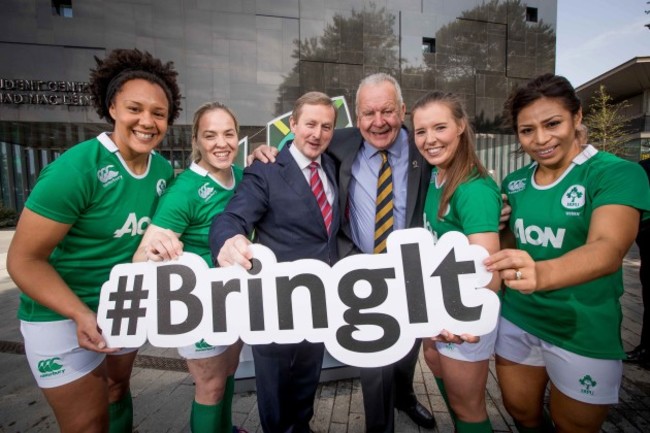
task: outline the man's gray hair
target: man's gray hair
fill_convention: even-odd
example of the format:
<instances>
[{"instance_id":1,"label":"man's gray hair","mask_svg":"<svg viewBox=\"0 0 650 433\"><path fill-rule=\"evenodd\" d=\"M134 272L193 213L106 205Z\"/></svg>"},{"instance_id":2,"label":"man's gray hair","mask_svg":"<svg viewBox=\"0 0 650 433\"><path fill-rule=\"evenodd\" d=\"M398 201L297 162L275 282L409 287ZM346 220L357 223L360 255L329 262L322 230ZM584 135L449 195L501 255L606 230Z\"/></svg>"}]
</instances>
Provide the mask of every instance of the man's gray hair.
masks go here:
<instances>
[{"instance_id":1,"label":"man's gray hair","mask_svg":"<svg viewBox=\"0 0 650 433\"><path fill-rule=\"evenodd\" d=\"M355 106L355 110L358 115L359 97L361 88L367 85L376 85L380 84L384 82L388 82L392 84L396 90L396 94L398 106L402 107L403 101L402 94L400 85L394 77L386 73L381 72L379 73L372 74L362 79L359 85L356 93Z\"/></svg>"}]
</instances>

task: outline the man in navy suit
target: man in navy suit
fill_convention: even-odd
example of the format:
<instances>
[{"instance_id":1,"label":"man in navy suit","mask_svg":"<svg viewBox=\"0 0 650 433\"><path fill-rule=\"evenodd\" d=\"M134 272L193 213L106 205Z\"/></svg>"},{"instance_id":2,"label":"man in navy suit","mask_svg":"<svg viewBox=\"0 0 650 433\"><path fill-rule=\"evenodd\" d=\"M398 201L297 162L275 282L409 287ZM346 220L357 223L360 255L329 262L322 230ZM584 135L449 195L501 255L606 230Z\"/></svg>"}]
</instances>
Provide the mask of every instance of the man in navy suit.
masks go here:
<instances>
[{"instance_id":1,"label":"man in navy suit","mask_svg":"<svg viewBox=\"0 0 650 433\"><path fill-rule=\"evenodd\" d=\"M341 257L359 253L373 254L377 183L381 157L377 152L386 150L392 170L394 203L394 230L413 227L423 227L423 209L432 169L418 151L403 124L406 110L399 84L392 75L377 73L364 78L359 85L356 96L357 127L336 130L327 154L335 160L338 169L339 203L344 215L338 237L338 249ZM430 429L435 427L435 419L427 407L421 404L416 397L413 387L413 378L421 343L419 338L408 354L398 362L380 368L364 368L360 370L367 433L394 433L394 408L402 410L419 426ZM276 158L274 149L262 146L252 154L257 159L264 162L273 162ZM449 336L447 341L460 342L456 336Z\"/></svg>"},{"instance_id":2,"label":"man in navy suit","mask_svg":"<svg viewBox=\"0 0 650 433\"><path fill-rule=\"evenodd\" d=\"M245 170L243 179L224 212L214 218L210 231L210 244L213 256L221 267L237 263L242 264L247 270L251 268L248 236L254 229L258 242L270 248L280 263L302 259L318 259L332 266L338 259L336 236L340 217L334 161L323 154L332 138L336 119L336 111L329 97L321 92L308 92L295 102L289 126L295 135L294 141L279 152L276 164L254 163ZM256 377L258 404L262 429L267 433L310 433L309 422L313 414L313 405L320 374L324 349L324 344L304 341L296 344L279 344L257 345L252 347Z\"/></svg>"}]
</instances>

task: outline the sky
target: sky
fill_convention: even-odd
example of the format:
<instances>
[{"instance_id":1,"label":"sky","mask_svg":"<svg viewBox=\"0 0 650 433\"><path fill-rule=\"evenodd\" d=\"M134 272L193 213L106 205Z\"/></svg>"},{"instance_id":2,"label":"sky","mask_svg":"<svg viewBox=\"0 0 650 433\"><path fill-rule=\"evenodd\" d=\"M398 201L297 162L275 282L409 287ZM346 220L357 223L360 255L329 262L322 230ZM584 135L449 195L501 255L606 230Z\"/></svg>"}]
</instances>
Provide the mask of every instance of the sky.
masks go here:
<instances>
[{"instance_id":1,"label":"sky","mask_svg":"<svg viewBox=\"0 0 650 433\"><path fill-rule=\"evenodd\" d=\"M556 74L564 75L576 88L607 71L639 56L650 56L650 28L644 26L650 23L650 14L644 14L650 7L646 0L557 0L556 61Z\"/></svg>"}]
</instances>

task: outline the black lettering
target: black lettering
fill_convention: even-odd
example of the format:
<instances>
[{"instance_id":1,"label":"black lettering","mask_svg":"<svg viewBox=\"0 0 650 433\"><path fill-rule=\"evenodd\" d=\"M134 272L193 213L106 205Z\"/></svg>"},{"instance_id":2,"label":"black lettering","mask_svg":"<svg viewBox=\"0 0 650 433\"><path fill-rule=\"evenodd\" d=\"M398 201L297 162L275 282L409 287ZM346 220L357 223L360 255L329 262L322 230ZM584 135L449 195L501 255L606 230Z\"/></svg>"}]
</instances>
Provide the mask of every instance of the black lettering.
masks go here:
<instances>
[{"instance_id":1,"label":"black lettering","mask_svg":"<svg viewBox=\"0 0 650 433\"><path fill-rule=\"evenodd\" d=\"M460 294L460 289L458 276L462 274L471 274L476 272L473 261L460 262L456 261L454 249L451 249L445 258L434 271L431 276L436 276L440 278L443 289L443 303L450 316L457 320L468 322L479 320L482 310L482 306L468 307L463 304Z\"/></svg>"},{"instance_id":2,"label":"black lettering","mask_svg":"<svg viewBox=\"0 0 650 433\"><path fill-rule=\"evenodd\" d=\"M188 266L171 264L169 265L159 266L157 269L157 276L158 298L157 302L158 312L158 333L162 335L175 335L187 333L196 328L200 323L203 316L203 307L200 299L191 293L196 286L196 277L192 269ZM183 302L186 305L188 312L187 318L183 322L176 324L171 324L171 301ZM178 275L181 279L181 288L171 291L171 275Z\"/></svg>"},{"instance_id":3,"label":"black lettering","mask_svg":"<svg viewBox=\"0 0 650 433\"><path fill-rule=\"evenodd\" d=\"M256 278L248 280L249 309L250 319L250 329L253 331L265 331L264 308L261 279Z\"/></svg>"},{"instance_id":4,"label":"black lettering","mask_svg":"<svg viewBox=\"0 0 650 433\"><path fill-rule=\"evenodd\" d=\"M340 345L347 350L362 353L378 352L394 345L400 337L400 323L392 316L380 313L361 313L362 309L374 308L382 304L387 299L388 288L385 280L396 276L393 268L384 269L360 269L351 271L342 277L338 285L339 296L342 302L350 308L344 312L343 318L347 324L337 330L336 337ZM358 330L357 325L373 325L381 327L384 333L379 339L372 341L357 340L353 339L353 333ZM367 281L371 287L370 295L365 298L360 298L355 294L354 287L359 281Z\"/></svg>"},{"instance_id":5,"label":"black lettering","mask_svg":"<svg viewBox=\"0 0 650 433\"><path fill-rule=\"evenodd\" d=\"M413 244L405 244L401 245L402 264L404 275L404 282L407 298L407 303L410 323L428 323L428 318L424 288L423 273L419 248L419 244L415 243Z\"/></svg>"},{"instance_id":6,"label":"black lettering","mask_svg":"<svg viewBox=\"0 0 650 433\"><path fill-rule=\"evenodd\" d=\"M222 281L212 282L212 296L213 332L227 332L227 320L226 299L228 294L234 292L241 292L241 287L240 280L231 280L225 283Z\"/></svg>"},{"instance_id":7,"label":"black lettering","mask_svg":"<svg viewBox=\"0 0 650 433\"><path fill-rule=\"evenodd\" d=\"M327 328L328 324L326 306L326 301L325 288L321 279L317 276L313 274L300 274L292 278L286 277L278 277L276 281L277 292L279 329L283 330L294 329L293 313L292 294L297 287L304 287L308 289L310 296L312 316L313 320L311 325L315 328Z\"/></svg>"}]
</instances>

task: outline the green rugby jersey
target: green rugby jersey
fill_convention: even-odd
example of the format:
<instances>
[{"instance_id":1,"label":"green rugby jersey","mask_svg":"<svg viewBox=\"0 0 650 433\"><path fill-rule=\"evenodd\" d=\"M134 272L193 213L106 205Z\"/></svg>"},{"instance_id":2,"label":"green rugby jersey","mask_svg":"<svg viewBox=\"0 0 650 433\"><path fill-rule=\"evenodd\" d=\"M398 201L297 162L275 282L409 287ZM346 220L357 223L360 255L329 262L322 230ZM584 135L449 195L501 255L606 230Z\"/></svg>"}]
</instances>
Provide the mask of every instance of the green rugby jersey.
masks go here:
<instances>
[{"instance_id":1,"label":"green rugby jersey","mask_svg":"<svg viewBox=\"0 0 650 433\"><path fill-rule=\"evenodd\" d=\"M58 222L71 225L70 230L49 256L49 261L76 295L93 310L97 310L101 286L108 278L113 266L131 261L159 199L173 175L173 168L163 157L153 151L149 158L149 166L143 175L135 175L128 169L117 148L106 132L97 137L76 145L43 169L36 184L25 205L30 210L42 216ZM20 319L28 321L40 321L63 320L63 317L22 294L18 315Z\"/></svg>"},{"instance_id":2,"label":"green rugby jersey","mask_svg":"<svg viewBox=\"0 0 650 433\"><path fill-rule=\"evenodd\" d=\"M208 238L209 231L213 217L223 211L233 195L236 187L242 179L243 171L236 166L232 166L234 184L229 188L224 186L220 183L204 169L195 163L176 178L162 197L153 218L153 224L180 234L180 239L184 245L184 250L200 255L210 267L213 267Z\"/></svg>"},{"instance_id":3,"label":"green rugby jersey","mask_svg":"<svg viewBox=\"0 0 650 433\"><path fill-rule=\"evenodd\" d=\"M434 167L425 203L424 212L425 227L434 234L436 239L450 231L459 231L466 235L489 232L498 232L499 217L502 203L501 196L497 184L489 177L477 177L465 181L459 185L452 196L447 209L442 219L438 219L437 215L444 185L437 185L436 181L438 170Z\"/></svg>"},{"instance_id":4,"label":"green rugby jersey","mask_svg":"<svg viewBox=\"0 0 650 433\"><path fill-rule=\"evenodd\" d=\"M537 261L557 258L585 244L593 211L600 206L613 204L624 205L643 210L650 208L650 194L646 175L640 166L605 152L601 152L588 145L572 162L562 176L550 185L538 186L533 177L537 167L535 162L510 174L504 179L502 187L512 207L509 227L515 235L518 248L526 251ZM526 295L507 288L502 299L502 314L506 318L528 332L550 343L583 356L604 359L621 359L625 358L620 335L622 315L619 299L623 292L622 267L617 272L580 285Z\"/></svg>"}]
</instances>

